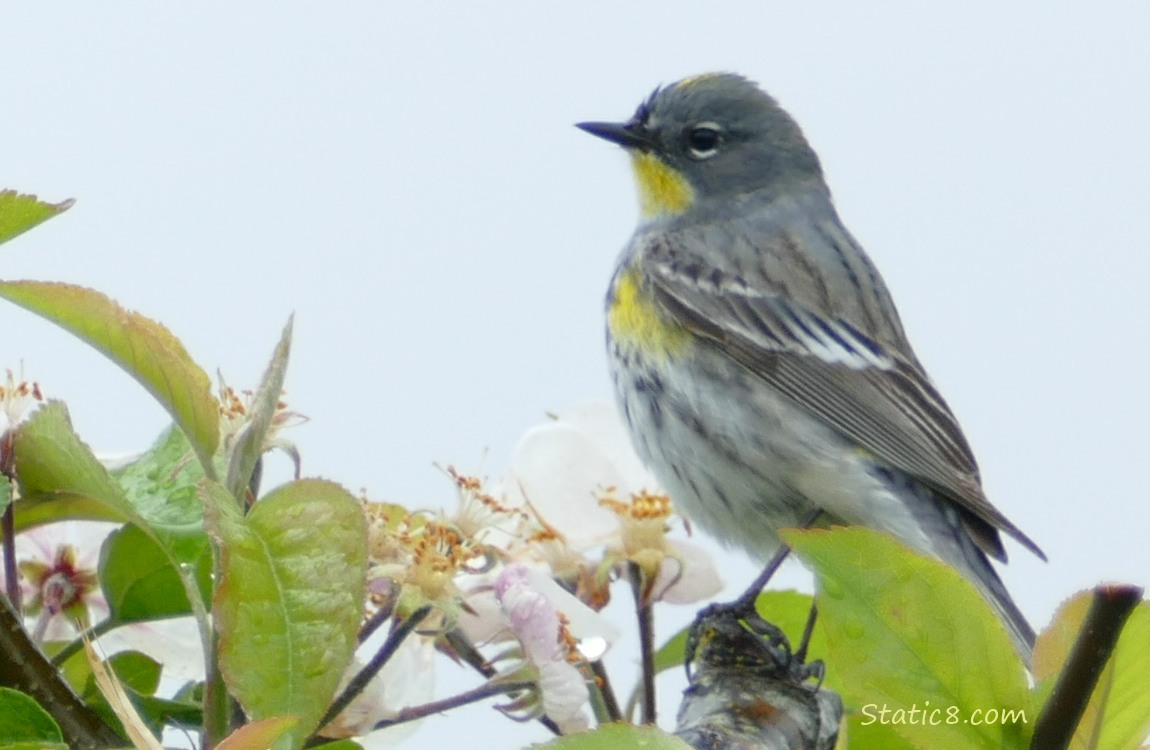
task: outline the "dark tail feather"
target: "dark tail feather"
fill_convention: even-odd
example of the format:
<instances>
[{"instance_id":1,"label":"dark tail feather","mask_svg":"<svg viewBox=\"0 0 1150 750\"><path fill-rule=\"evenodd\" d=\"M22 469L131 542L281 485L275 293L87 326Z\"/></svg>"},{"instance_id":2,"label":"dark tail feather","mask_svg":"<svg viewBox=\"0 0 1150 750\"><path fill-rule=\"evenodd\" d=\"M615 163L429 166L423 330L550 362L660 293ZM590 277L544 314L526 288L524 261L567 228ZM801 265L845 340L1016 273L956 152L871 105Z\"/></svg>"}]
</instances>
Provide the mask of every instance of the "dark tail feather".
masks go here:
<instances>
[{"instance_id":1,"label":"dark tail feather","mask_svg":"<svg viewBox=\"0 0 1150 750\"><path fill-rule=\"evenodd\" d=\"M963 559L965 571L1005 624L1015 646L1028 668L1031 666L1035 637L1035 632L1011 597L1005 586L985 554L970 537L960 523L956 526L957 536Z\"/></svg>"}]
</instances>

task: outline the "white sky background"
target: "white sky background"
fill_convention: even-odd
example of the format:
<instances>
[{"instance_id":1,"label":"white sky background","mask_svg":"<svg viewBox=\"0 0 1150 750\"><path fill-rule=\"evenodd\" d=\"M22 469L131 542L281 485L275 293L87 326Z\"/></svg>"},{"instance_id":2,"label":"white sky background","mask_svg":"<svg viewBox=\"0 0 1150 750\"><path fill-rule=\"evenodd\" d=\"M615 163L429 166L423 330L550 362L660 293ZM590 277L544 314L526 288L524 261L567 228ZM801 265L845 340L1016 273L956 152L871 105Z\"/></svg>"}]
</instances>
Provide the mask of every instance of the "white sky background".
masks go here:
<instances>
[{"instance_id":1,"label":"white sky background","mask_svg":"<svg viewBox=\"0 0 1150 750\"><path fill-rule=\"evenodd\" d=\"M288 401L312 420L294 433L307 472L420 508L453 503L453 490L433 461L498 476L519 434L547 411L610 395L602 343L601 300L609 274L637 215L629 171L620 151L571 127L583 119L625 119L656 84L711 70L736 70L764 84L800 121L823 161L842 216L885 274L919 355L959 416L982 465L990 498L1045 549L1052 562L1043 565L1014 544L1004 577L1022 608L1040 628L1065 595L1104 579L1150 583L1147 495L1150 355L1146 352L1150 235L1150 6L1130 2L1086 7L892 4L504 3L499 8L425 3L200 3L189 5L8 4L0 21L0 184L52 200L78 199L74 209L0 249L0 277L62 280L96 288L169 326L209 372L221 367L232 386L254 386L288 314L297 314ZM96 354L29 313L0 306L1 366L19 367L69 405L79 433L98 450L130 450L146 446L167 421L141 388ZM545 736L482 707L424 723L417 742L467 738L473 748L510 748ZM441 693L475 682L446 663L440 671ZM750 580L752 567L731 554L732 589ZM664 634L689 613L668 613Z\"/></svg>"}]
</instances>

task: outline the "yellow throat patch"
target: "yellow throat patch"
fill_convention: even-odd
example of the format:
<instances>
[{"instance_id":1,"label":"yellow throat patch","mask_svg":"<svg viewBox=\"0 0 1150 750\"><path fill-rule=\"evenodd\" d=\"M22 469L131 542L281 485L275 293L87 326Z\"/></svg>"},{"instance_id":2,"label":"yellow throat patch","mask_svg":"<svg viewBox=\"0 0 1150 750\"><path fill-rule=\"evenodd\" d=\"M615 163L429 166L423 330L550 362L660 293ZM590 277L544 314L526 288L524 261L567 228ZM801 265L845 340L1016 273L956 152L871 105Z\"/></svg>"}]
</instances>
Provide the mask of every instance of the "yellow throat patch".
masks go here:
<instances>
[{"instance_id":1,"label":"yellow throat patch","mask_svg":"<svg viewBox=\"0 0 1150 750\"><path fill-rule=\"evenodd\" d=\"M684 327L666 319L640 286L638 270L632 267L619 276L612 290L607 315L608 327L613 339L621 345L638 350L642 354L663 358L681 351L689 342L690 334Z\"/></svg>"},{"instance_id":2,"label":"yellow throat patch","mask_svg":"<svg viewBox=\"0 0 1150 750\"><path fill-rule=\"evenodd\" d=\"M643 217L648 219L661 215L672 215L680 213L688 208L694 197L694 191L684 177L656 156L644 151L632 150L630 154L634 173L638 188L641 213Z\"/></svg>"}]
</instances>

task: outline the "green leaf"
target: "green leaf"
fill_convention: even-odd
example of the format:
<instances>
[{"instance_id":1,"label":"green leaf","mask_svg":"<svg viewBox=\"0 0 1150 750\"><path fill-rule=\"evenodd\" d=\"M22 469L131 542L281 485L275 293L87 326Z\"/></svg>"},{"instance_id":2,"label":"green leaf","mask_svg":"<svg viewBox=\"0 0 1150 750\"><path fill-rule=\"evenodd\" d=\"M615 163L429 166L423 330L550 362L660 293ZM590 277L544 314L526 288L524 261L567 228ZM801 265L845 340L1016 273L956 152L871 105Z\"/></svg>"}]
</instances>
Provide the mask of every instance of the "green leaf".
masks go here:
<instances>
[{"instance_id":1,"label":"green leaf","mask_svg":"<svg viewBox=\"0 0 1150 750\"><path fill-rule=\"evenodd\" d=\"M12 190L1 190L0 195L0 245L71 207L75 201L70 199L57 204L52 204L38 200L34 195L19 194Z\"/></svg>"},{"instance_id":2,"label":"green leaf","mask_svg":"<svg viewBox=\"0 0 1150 750\"><path fill-rule=\"evenodd\" d=\"M756 598L756 610L760 616L781 629L795 647L799 644L815 599L811 595L791 590L779 590L777 591L765 591Z\"/></svg>"},{"instance_id":3,"label":"green leaf","mask_svg":"<svg viewBox=\"0 0 1150 750\"><path fill-rule=\"evenodd\" d=\"M24 528L33 525L30 515L37 520L57 520L61 517L84 517L99 516L101 520L125 521L142 520L128 502L120 488L88 448L74 433L65 404L50 400L16 431L15 448L17 472L22 498L16 507L17 528ZM65 502L65 508L83 504L100 512L80 516L52 516L53 509L40 506ZM39 515L31 512L40 509Z\"/></svg>"},{"instance_id":4,"label":"green leaf","mask_svg":"<svg viewBox=\"0 0 1150 750\"><path fill-rule=\"evenodd\" d=\"M690 626L680 630L665 642L655 653L654 662L656 673L682 666L685 658L685 652Z\"/></svg>"},{"instance_id":5,"label":"green leaf","mask_svg":"<svg viewBox=\"0 0 1150 750\"><path fill-rule=\"evenodd\" d=\"M123 651L110 656L106 661L124 687L137 695L153 695L158 687L162 668L158 662L145 654L135 651ZM90 674L83 697L90 702L101 695L94 676Z\"/></svg>"},{"instance_id":6,"label":"green leaf","mask_svg":"<svg viewBox=\"0 0 1150 750\"><path fill-rule=\"evenodd\" d=\"M939 561L913 553L888 535L862 528L837 528L829 530L789 531L783 535L801 559L815 570L818 582L819 625L825 638L827 668L839 673L837 683L845 702L855 710L869 710L879 716L887 708L885 722L914 745L952 749L1027 748L1034 715L1028 694L1025 670L1001 622L973 586L955 571ZM1025 720L992 721L990 712L1025 711Z\"/></svg>"},{"instance_id":7,"label":"green leaf","mask_svg":"<svg viewBox=\"0 0 1150 750\"><path fill-rule=\"evenodd\" d=\"M65 404L50 400L21 426L16 435L17 474L22 494L16 516L17 528L24 529L49 516L54 520L71 516L42 509L43 504L60 504L72 508L82 504L100 511L79 517L135 523L161 541L182 542L185 555L174 554L175 562L193 562L200 557L207 540L202 533L202 506L196 494L196 484L203 476L197 464L172 459L174 445L186 445L179 434L166 433L154 448L134 463L117 471L114 478L74 432Z\"/></svg>"},{"instance_id":8,"label":"green leaf","mask_svg":"<svg viewBox=\"0 0 1150 750\"><path fill-rule=\"evenodd\" d=\"M293 324L290 318L284 329L252 402L247 421L235 440L235 444L229 462L226 485L236 498L244 498L256 466L266 447L266 440L277 408L281 400L290 351Z\"/></svg>"},{"instance_id":9,"label":"green leaf","mask_svg":"<svg viewBox=\"0 0 1150 750\"><path fill-rule=\"evenodd\" d=\"M133 701L141 717L150 728L157 734L161 734L164 726L175 725L189 727L197 727L203 725L203 710L201 705L147 695L141 696L133 695Z\"/></svg>"},{"instance_id":10,"label":"green leaf","mask_svg":"<svg viewBox=\"0 0 1150 750\"><path fill-rule=\"evenodd\" d=\"M533 744L531 748L545 748L549 750L617 750L621 748L640 748L644 750L690 750L690 746L682 740L655 727L634 725L622 723L605 724L593 731L575 734L559 738L544 744Z\"/></svg>"},{"instance_id":11,"label":"green leaf","mask_svg":"<svg viewBox=\"0 0 1150 750\"><path fill-rule=\"evenodd\" d=\"M212 395L209 378L187 353L181 342L159 323L123 308L99 292L78 286L46 282L17 281L0 283L0 296L41 316L72 333L98 350L126 371L153 395L184 431L206 471L214 472L212 461L219 438L219 405Z\"/></svg>"},{"instance_id":12,"label":"green leaf","mask_svg":"<svg viewBox=\"0 0 1150 750\"><path fill-rule=\"evenodd\" d=\"M366 523L358 501L338 484L320 480L301 480L279 487L256 503L247 517L241 516L230 493L218 484L205 482L201 490L207 510L206 522L221 551L214 612L220 637L218 662L229 688L253 720L293 714L301 720L291 733L291 747L299 747L322 717L354 652L364 599L366 567Z\"/></svg>"},{"instance_id":13,"label":"green leaf","mask_svg":"<svg viewBox=\"0 0 1150 750\"><path fill-rule=\"evenodd\" d=\"M1139 747L1150 731L1150 692L1147 688L1147 677L1150 673L1150 602L1143 601L1131 613L1072 739L1069 750L1126 750ZM1077 638L1091 603L1092 592L1084 591L1065 601L1055 614L1052 623L1037 639L1034 655L1034 675L1036 682L1036 705L1045 704Z\"/></svg>"},{"instance_id":14,"label":"green leaf","mask_svg":"<svg viewBox=\"0 0 1150 750\"><path fill-rule=\"evenodd\" d=\"M202 465L190 459L193 454L185 436L179 429L171 428L163 433L151 449L132 462L115 470L111 473L126 495L128 503L146 521L149 532L154 534L175 562L181 564L183 570L194 569L205 575L199 567L210 549L210 542L203 530L203 505L197 493L198 483L206 477ZM200 580L205 599L209 596L208 581Z\"/></svg>"},{"instance_id":15,"label":"green leaf","mask_svg":"<svg viewBox=\"0 0 1150 750\"><path fill-rule=\"evenodd\" d=\"M148 728L157 736L161 733L166 715L143 710L143 702L154 694L159 684L162 667L157 661L142 653L134 651L125 651L114 654L106 660L106 664L113 672ZM90 669L81 697L96 710L106 723L122 732L122 722L110 706L106 697L97 684L95 676Z\"/></svg>"},{"instance_id":16,"label":"green leaf","mask_svg":"<svg viewBox=\"0 0 1150 750\"><path fill-rule=\"evenodd\" d=\"M293 717L276 717L253 722L237 729L217 746L217 750L265 750L275 742L297 723L297 719Z\"/></svg>"},{"instance_id":17,"label":"green leaf","mask_svg":"<svg viewBox=\"0 0 1150 750\"><path fill-rule=\"evenodd\" d=\"M847 717L846 727L842 730L848 739L846 746L850 750L917 750L916 746L896 733L893 727L889 724L880 723L875 715L869 714L856 713ZM840 743L845 740L840 736Z\"/></svg>"},{"instance_id":18,"label":"green leaf","mask_svg":"<svg viewBox=\"0 0 1150 750\"><path fill-rule=\"evenodd\" d=\"M3 514L6 510L11 501L11 484L6 476L0 475L0 514Z\"/></svg>"},{"instance_id":19,"label":"green leaf","mask_svg":"<svg viewBox=\"0 0 1150 750\"><path fill-rule=\"evenodd\" d=\"M118 624L182 616L193 613L182 578L166 552L150 537L135 525L127 525L109 535L102 549L99 566L99 579L110 610L110 618ZM198 581L206 599L210 594L210 579L212 563L212 553L206 538L196 565Z\"/></svg>"},{"instance_id":20,"label":"green leaf","mask_svg":"<svg viewBox=\"0 0 1150 750\"><path fill-rule=\"evenodd\" d=\"M24 496L16 507L16 526L25 528L52 515L61 516L53 506L73 509L78 506L95 509L111 520L132 522L151 537L163 550L180 575L187 596L201 624L201 638L206 626L206 577L203 558L210 552L210 542L202 528L202 506L189 479L197 476L198 463L168 465L153 463L151 457L171 452L170 435L137 463L120 471L118 477L131 491L126 492L74 433L65 406L60 402L48 402L18 429L15 443L18 479ZM183 472L192 472L182 479Z\"/></svg>"},{"instance_id":21,"label":"green leaf","mask_svg":"<svg viewBox=\"0 0 1150 750\"><path fill-rule=\"evenodd\" d=\"M23 742L36 743L63 743L63 736L58 726L48 713L30 696L13 689L0 687L0 746Z\"/></svg>"}]
</instances>

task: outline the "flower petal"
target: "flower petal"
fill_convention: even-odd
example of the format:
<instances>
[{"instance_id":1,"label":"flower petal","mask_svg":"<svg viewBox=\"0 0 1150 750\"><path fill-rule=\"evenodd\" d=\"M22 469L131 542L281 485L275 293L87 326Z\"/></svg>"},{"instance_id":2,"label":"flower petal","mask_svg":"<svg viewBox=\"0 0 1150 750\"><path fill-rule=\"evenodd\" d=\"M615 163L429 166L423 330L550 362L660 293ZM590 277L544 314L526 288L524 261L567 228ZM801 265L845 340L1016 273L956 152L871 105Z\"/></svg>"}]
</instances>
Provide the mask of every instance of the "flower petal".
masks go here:
<instances>
[{"instance_id":1,"label":"flower petal","mask_svg":"<svg viewBox=\"0 0 1150 750\"><path fill-rule=\"evenodd\" d=\"M629 492L644 490L655 492L659 491L658 483L639 458L615 404L604 400L592 400L579 403L574 408L559 413L559 421L572 426L588 435L601 451L614 465L620 477L620 487Z\"/></svg>"},{"instance_id":2,"label":"flower petal","mask_svg":"<svg viewBox=\"0 0 1150 750\"><path fill-rule=\"evenodd\" d=\"M677 540L668 540L674 553L663 559L656 581L652 588L652 595L654 600L677 604L692 604L715 596L723 589L724 585L710 556L704 549L688 542Z\"/></svg>"},{"instance_id":3,"label":"flower petal","mask_svg":"<svg viewBox=\"0 0 1150 750\"><path fill-rule=\"evenodd\" d=\"M604 543L618 530L614 515L598 505L596 493L610 487L620 487L623 478L613 463L588 434L568 424L553 422L532 428L523 436L513 452L510 471L502 480L503 490L511 505L529 501L545 522L560 531L574 548L583 549Z\"/></svg>"}]
</instances>

